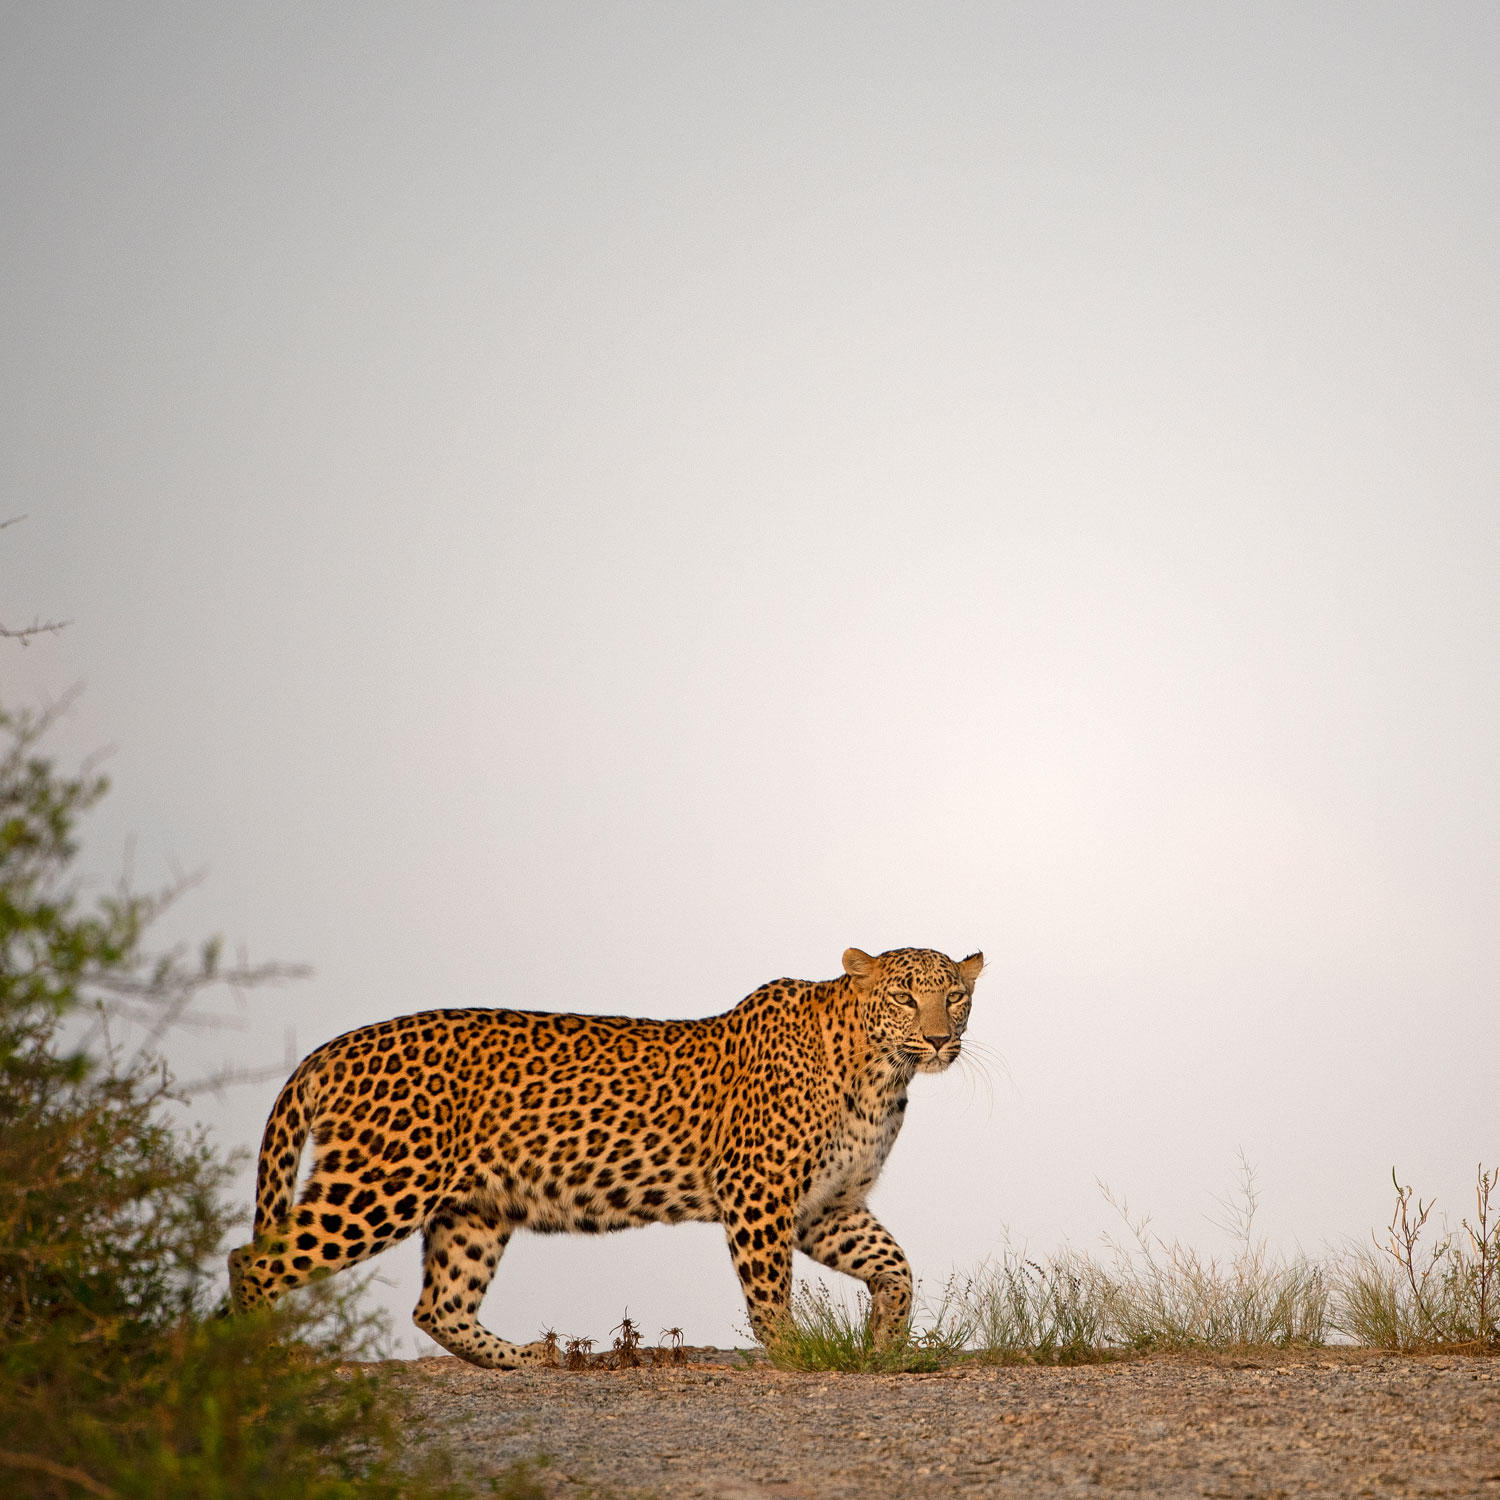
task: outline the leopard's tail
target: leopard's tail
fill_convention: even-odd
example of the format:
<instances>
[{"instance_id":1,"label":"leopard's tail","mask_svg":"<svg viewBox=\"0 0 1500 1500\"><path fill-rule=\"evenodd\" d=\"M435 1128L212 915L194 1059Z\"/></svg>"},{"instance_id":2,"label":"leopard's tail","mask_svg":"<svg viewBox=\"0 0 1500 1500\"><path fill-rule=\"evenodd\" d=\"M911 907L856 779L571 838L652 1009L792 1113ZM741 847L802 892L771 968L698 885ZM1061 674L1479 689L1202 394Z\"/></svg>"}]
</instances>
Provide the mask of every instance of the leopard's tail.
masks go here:
<instances>
[{"instance_id":1,"label":"leopard's tail","mask_svg":"<svg viewBox=\"0 0 1500 1500\"><path fill-rule=\"evenodd\" d=\"M291 1213L302 1149L313 1127L318 1104L318 1053L312 1054L299 1065L280 1092L266 1124L258 1158L254 1233L257 1240L283 1226Z\"/></svg>"}]
</instances>

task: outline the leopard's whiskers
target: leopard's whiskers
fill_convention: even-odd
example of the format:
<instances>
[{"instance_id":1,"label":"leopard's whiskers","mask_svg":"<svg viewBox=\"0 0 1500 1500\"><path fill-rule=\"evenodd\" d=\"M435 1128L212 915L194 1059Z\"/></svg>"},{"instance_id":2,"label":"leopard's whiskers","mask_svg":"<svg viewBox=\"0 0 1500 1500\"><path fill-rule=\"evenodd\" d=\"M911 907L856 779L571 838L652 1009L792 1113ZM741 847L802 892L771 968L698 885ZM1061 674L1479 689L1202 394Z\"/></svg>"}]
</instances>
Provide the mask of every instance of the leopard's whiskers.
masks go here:
<instances>
[{"instance_id":1,"label":"leopard's whiskers","mask_svg":"<svg viewBox=\"0 0 1500 1500\"><path fill-rule=\"evenodd\" d=\"M1004 1055L992 1045L973 1037L965 1036L963 1045L965 1054L969 1055L970 1060L988 1070L998 1068L1008 1083L1013 1083L1013 1078Z\"/></svg>"},{"instance_id":2,"label":"leopard's whiskers","mask_svg":"<svg viewBox=\"0 0 1500 1500\"><path fill-rule=\"evenodd\" d=\"M968 1087L968 1096L967 1103L972 1103L977 1095L979 1087L983 1088L987 1100L986 1117L993 1117L995 1098L992 1083L983 1059L969 1056L965 1047L958 1055L956 1059Z\"/></svg>"}]
</instances>

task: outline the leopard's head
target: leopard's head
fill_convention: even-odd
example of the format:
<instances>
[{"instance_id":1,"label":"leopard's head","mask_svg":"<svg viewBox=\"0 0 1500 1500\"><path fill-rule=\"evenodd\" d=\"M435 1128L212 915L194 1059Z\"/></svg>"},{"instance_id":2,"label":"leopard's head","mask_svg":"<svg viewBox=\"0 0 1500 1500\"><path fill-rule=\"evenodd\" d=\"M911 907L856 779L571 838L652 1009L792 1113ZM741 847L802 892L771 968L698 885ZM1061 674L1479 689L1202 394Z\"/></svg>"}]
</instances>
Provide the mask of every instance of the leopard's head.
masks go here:
<instances>
[{"instance_id":1,"label":"leopard's head","mask_svg":"<svg viewBox=\"0 0 1500 1500\"><path fill-rule=\"evenodd\" d=\"M843 965L858 996L863 1024L873 1046L914 1071L934 1073L943 1071L958 1057L970 1010L973 987L984 965L983 953L976 952L958 962L932 949L896 949L874 957L852 947L843 955Z\"/></svg>"}]
</instances>

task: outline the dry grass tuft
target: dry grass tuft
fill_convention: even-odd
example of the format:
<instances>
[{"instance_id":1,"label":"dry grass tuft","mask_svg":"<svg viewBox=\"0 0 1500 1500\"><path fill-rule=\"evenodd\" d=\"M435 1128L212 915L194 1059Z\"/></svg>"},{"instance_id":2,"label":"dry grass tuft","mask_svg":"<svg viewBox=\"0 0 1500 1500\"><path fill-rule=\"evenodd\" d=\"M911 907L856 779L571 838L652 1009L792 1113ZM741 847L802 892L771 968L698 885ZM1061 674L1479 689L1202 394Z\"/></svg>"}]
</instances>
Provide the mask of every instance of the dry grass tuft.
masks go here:
<instances>
[{"instance_id":1,"label":"dry grass tuft","mask_svg":"<svg viewBox=\"0 0 1500 1500\"><path fill-rule=\"evenodd\" d=\"M963 1282L958 1297L971 1331L970 1346L975 1358L990 1362L1078 1363L1128 1352L1322 1344L1330 1327L1330 1292L1325 1270L1301 1255L1288 1259L1272 1252L1253 1230L1259 1198L1252 1169L1243 1161L1238 1196L1221 1202L1226 1216L1222 1224L1238 1244L1226 1262L1150 1233L1148 1217L1132 1217L1127 1203L1102 1190L1127 1227L1127 1239L1104 1238L1110 1253L1106 1261L1070 1248L1039 1259L1010 1250Z\"/></svg>"},{"instance_id":2,"label":"dry grass tuft","mask_svg":"<svg viewBox=\"0 0 1500 1500\"><path fill-rule=\"evenodd\" d=\"M1500 1354L1500 1210L1491 1200L1500 1179L1500 1170L1485 1171L1482 1162L1477 1169L1474 1222L1463 1219L1457 1231L1446 1226L1426 1247L1422 1242L1435 1201L1413 1200L1413 1188L1392 1175L1396 1201L1383 1246L1372 1234L1372 1246L1351 1246L1337 1263L1338 1329L1360 1345L1409 1351L1444 1349Z\"/></svg>"},{"instance_id":3,"label":"dry grass tuft","mask_svg":"<svg viewBox=\"0 0 1500 1500\"><path fill-rule=\"evenodd\" d=\"M958 1286L956 1293L968 1346L977 1360L988 1363L1018 1363L1067 1364L1089 1362L1108 1357L1105 1344L1109 1286L1099 1267L1087 1257L1067 1249L1041 1261L1008 1249L998 1260L989 1261Z\"/></svg>"},{"instance_id":4,"label":"dry grass tuft","mask_svg":"<svg viewBox=\"0 0 1500 1500\"><path fill-rule=\"evenodd\" d=\"M1170 1244L1149 1233L1149 1218L1131 1219L1127 1204L1103 1190L1129 1230L1129 1242L1106 1238L1112 1257L1103 1292L1105 1336L1109 1342L1134 1350L1223 1349L1242 1346L1304 1346L1325 1344L1331 1324L1330 1281L1323 1267L1301 1254L1288 1258L1271 1250L1253 1231L1260 1197L1253 1168L1242 1157L1239 1190L1235 1198L1219 1200L1226 1216L1220 1223L1236 1242L1235 1252L1224 1262L1174 1241Z\"/></svg>"}]
</instances>

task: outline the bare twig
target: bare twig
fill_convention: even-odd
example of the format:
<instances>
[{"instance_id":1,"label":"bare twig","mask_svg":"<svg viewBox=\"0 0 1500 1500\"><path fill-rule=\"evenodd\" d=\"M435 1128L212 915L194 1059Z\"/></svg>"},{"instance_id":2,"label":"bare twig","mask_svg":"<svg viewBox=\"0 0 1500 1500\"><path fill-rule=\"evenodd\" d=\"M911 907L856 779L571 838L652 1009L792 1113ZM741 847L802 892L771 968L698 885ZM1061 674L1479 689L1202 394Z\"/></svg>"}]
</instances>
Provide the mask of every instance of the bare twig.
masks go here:
<instances>
[{"instance_id":1,"label":"bare twig","mask_svg":"<svg viewBox=\"0 0 1500 1500\"><path fill-rule=\"evenodd\" d=\"M203 1093L210 1093L221 1100L226 1088L283 1079L294 1071L299 1061L295 1031L289 1028L285 1034L284 1056L282 1062L253 1069L227 1063L220 1069L186 1083L172 1082L171 1093L173 1097L185 1101ZM240 1029L242 1023L224 1017L223 1024Z\"/></svg>"},{"instance_id":2,"label":"bare twig","mask_svg":"<svg viewBox=\"0 0 1500 1500\"><path fill-rule=\"evenodd\" d=\"M72 621L42 621L35 616L30 626L19 628L10 628L0 625L0 638L18 639L23 647L29 645L31 638L36 635L60 632ZM0 521L0 531L28 519L25 513Z\"/></svg>"},{"instance_id":3,"label":"bare twig","mask_svg":"<svg viewBox=\"0 0 1500 1500\"><path fill-rule=\"evenodd\" d=\"M23 647L28 646L33 637L45 634L58 633L72 623L68 620L58 621L41 621L39 617L34 617L31 625L18 628L9 628L0 623L0 637L18 640Z\"/></svg>"}]
</instances>

